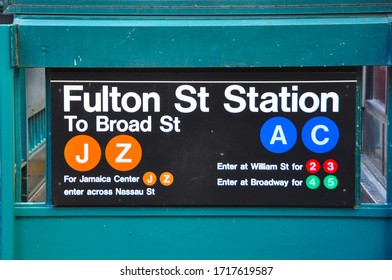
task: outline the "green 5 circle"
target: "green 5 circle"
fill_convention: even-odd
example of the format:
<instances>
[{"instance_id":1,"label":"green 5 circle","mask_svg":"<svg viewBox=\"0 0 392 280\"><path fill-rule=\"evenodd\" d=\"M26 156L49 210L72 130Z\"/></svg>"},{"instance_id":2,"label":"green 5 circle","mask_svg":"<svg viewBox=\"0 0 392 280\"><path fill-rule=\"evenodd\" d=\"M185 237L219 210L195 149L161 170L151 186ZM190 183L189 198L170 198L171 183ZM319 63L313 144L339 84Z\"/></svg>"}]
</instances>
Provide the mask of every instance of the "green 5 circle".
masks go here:
<instances>
[{"instance_id":1,"label":"green 5 circle","mask_svg":"<svg viewBox=\"0 0 392 280\"><path fill-rule=\"evenodd\" d=\"M311 175L306 178L306 186L310 189L317 189L319 187L320 183L320 179L315 175Z\"/></svg>"},{"instance_id":2,"label":"green 5 circle","mask_svg":"<svg viewBox=\"0 0 392 280\"><path fill-rule=\"evenodd\" d=\"M338 185L338 179L333 175L329 175L325 177L323 182L325 187L330 190L335 189Z\"/></svg>"}]
</instances>

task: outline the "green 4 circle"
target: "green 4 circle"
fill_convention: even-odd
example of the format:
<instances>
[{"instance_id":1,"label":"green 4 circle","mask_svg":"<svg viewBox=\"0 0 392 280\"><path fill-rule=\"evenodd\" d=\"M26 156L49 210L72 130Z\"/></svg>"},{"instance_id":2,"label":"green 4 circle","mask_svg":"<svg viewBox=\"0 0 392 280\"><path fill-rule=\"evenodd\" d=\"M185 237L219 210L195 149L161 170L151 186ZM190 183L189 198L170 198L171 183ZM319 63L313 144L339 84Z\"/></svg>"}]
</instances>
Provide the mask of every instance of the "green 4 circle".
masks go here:
<instances>
[{"instance_id":1,"label":"green 4 circle","mask_svg":"<svg viewBox=\"0 0 392 280\"><path fill-rule=\"evenodd\" d=\"M320 179L315 175L311 175L307 177L306 182L306 186L310 189L317 189L319 187L320 183Z\"/></svg>"}]
</instances>

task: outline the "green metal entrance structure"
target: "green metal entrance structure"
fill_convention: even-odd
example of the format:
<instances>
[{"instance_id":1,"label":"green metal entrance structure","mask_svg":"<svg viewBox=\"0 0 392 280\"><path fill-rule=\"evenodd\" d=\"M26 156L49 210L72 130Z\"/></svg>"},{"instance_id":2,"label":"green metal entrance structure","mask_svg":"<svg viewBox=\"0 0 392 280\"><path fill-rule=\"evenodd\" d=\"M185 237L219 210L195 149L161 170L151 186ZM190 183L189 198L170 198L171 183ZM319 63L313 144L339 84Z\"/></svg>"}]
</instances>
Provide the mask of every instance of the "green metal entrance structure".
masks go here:
<instances>
[{"instance_id":1,"label":"green metal entrance structure","mask_svg":"<svg viewBox=\"0 0 392 280\"><path fill-rule=\"evenodd\" d=\"M0 259L392 259L392 130L391 126L392 62L392 3L384 0L329 0L322 3L313 0L259 1L182 1L178 0L164 1L48 1L4 0L4 13L0 29ZM34 163L40 155L50 159L50 149L46 147L50 130L45 122L50 121L51 109L43 100L49 94L46 70L64 68L70 70L78 68L100 69L231 68L263 68L268 67L295 68L318 67L356 67L358 71L357 153L356 204L355 208L244 207L53 207L51 193L49 160L43 161L44 171L38 172ZM380 183L385 198L380 201L366 201L362 191L365 186L361 164L363 158L362 139L368 133L362 125L362 111L365 87L365 71L380 66L387 70L385 110L386 114L383 165L385 183ZM43 106L31 106L35 101ZM32 182L34 175L38 182Z\"/></svg>"}]
</instances>

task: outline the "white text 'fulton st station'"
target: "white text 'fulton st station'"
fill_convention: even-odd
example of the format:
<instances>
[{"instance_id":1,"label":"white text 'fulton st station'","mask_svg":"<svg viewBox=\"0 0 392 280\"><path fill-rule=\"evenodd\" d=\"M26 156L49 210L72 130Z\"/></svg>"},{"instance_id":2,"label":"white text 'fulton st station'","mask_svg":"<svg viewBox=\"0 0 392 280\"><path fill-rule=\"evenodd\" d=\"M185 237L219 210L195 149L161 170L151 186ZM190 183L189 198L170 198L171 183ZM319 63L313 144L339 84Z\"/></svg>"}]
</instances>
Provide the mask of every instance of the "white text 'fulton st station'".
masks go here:
<instances>
[{"instance_id":1,"label":"white text 'fulton st station'","mask_svg":"<svg viewBox=\"0 0 392 280\"><path fill-rule=\"evenodd\" d=\"M301 91L300 85L282 86L275 92L270 91L264 92L256 87L252 86L247 87L242 85L235 84L226 86L223 93L225 100L222 105L225 110L230 113L240 113L245 111L269 113L284 112L282 113L297 112L311 113L318 112L339 112L339 94L332 91L322 91L317 93L309 91ZM155 91L145 92L137 92L131 91L125 92L121 92L117 86L102 85L102 90L94 92L87 92L83 85L64 85L63 89L64 113L72 111L73 106L82 106L83 110L88 113L124 112L129 113L144 112L142 113L161 112L161 99L171 94L170 92L160 93ZM177 86L174 92L175 97L174 108L180 113L191 113L195 111L207 113L210 112L209 99L213 94L205 87L195 87L188 84Z\"/></svg>"}]
</instances>

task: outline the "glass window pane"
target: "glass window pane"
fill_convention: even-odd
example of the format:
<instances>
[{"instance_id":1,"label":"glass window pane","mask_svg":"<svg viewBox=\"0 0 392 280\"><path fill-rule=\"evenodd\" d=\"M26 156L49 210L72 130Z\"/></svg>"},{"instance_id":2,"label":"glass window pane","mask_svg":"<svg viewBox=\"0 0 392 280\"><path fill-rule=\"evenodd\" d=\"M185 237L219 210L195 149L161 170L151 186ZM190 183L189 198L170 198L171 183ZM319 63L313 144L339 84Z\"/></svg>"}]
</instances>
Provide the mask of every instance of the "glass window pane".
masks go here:
<instances>
[{"instance_id":1,"label":"glass window pane","mask_svg":"<svg viewBox=\"0 0 392 280\"><path fill-rule=\"evenodd\" d=\"M386 148L387 138L386 139L387 131L386 99L387 93L387 67L375 66L377 67L365 67L363 72L365 77L363 77L364 83L363 87L365 99L363 106L362 125L363 133L361 167L361 201L365 203L386 203L386 172L387 152Z\"/></svg>"}]
</instances>

